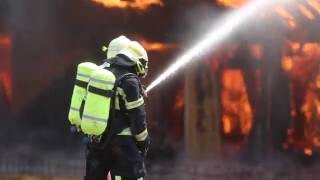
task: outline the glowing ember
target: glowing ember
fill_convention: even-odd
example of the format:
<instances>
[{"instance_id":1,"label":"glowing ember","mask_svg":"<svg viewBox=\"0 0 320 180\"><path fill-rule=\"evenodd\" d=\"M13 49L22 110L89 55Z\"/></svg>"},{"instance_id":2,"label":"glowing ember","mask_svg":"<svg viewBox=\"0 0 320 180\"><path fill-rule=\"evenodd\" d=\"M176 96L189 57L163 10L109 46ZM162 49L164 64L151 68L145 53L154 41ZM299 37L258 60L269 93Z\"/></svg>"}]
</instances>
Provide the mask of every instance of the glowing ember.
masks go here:
<instances>
[{"instance_id":1,"label":"glowing ember","mask_svg":"<svg viewBox=\"0 0 320 180\"><path fill-rule=\"evenodd\" d=\"M231 134L232 129L232 125L230 117L229 117L225 115L224 115L222 119L223 125L223 132L226 134Z\"/></svg>"},{"instance_id":2,"label":"glowing ember","mask_svg":"<svg viewBox=\"0 0 320 180\"><path fill-rule=\"evenodd\" d=\"M293 59L291 57L287 56L285 56L284 58L283 56L282 63L282 67L285 71L289 71L292 70L293 66Z\"/></svg>"},{"instance_id":3,"label":"glowing ember","mask_svg":"<svg viewBox=\"0 0 320 180\"><path fill-rule=\"evenodd\" d=\"M216 2L220 5L227 7L236 8L240 7L245 4L248 0L219 0Z\"/></svg>"},{"instance_id":4,"label":"glowing ember","mask_svg":"<svg viewBox=\"0 0 320 180\"><path fill-rule=\"evenodd\" d=\"M314 155L313 154L313 153L312 149L308 148L305 148L304 151L305 155L310 156Z\"/></svg>"},{"instance_id":5,"label":"glowing ember","mask_svg":"<svg viewBox=\"0 0 320 180\"><path fill-rule=\"evenodd\" d=\"M165 4L161 1L163 0L133 0L129 1L121 0L92 0L92 1L103 5L108 8L116 8L127 9L129 8L141 10L145 10L149 8L150 6L155 5L163 7L164 5Z\"/></svg>"},{"instance_id":6,"label":"glowing ember","mask_svg":"<svg viewBox=\"0 0 320 180\"><path fill-rule=\"evenodd\" d=\"M246 135L250 132L252 125L252 110L248 100L247 90L246 89L242 73L240 70L225 70L222 77L222 96L221 98L223 111L222 122L222 127L224 134L228 135L232 134L233 135Z\"/></svg>"}]
</instances>

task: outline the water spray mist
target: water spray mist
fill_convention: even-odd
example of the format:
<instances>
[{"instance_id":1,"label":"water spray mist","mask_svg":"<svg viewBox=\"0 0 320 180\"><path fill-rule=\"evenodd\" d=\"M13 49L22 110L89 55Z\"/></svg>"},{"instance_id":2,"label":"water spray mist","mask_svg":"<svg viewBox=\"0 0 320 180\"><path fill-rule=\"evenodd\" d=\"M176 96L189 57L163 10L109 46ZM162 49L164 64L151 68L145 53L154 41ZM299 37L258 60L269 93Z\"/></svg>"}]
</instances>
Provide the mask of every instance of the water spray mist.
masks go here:
<instances>
[{"instance_id":1,"label":"water spray mist","mask_svg":"<svg viewBox=\"0 0 320 180\"><path fill-rule=\"evenodd\" d=\"M176 72L182 67L189 63L192 59L196 60L197 57L204 54L209 50L214 51L217 46L234 32L242 25L249 20L256 17L255 16L258 12L268 7L273 4L277 0L253 0L245 6L237 10L233 11L225 17L219 20L218 22L206 36L202 39L194 46L183 54L157 78L148 86L146 91L148 92L170 76Z\"/></svg>"}]
</instances>

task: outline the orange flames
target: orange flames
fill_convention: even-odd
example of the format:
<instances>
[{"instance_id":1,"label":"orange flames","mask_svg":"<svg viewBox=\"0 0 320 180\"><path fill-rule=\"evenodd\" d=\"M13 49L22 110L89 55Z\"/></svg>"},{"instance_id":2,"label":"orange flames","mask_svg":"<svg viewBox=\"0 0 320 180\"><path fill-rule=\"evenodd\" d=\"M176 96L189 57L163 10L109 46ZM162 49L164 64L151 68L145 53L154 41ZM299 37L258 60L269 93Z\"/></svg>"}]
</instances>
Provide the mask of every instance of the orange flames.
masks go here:
<instances>
[{"instance_id":1,"label":"orange flames","mask_svg":"<svg viewBox=\"0 0 320 180\"><path fill-rule=\"evenodd\" d=\"M139 44L140 42L142 46L148 51L157 51L157 52L161 51L165 51L176 47L176 45L167 43L158 42L154 42L146 40L147 39L138 38Z\"/></svg>"},{"instance_id":2,"label":"orange flames","mask_svg":"<svg viewBox=\"0 0 320 180\"><path fill-rule=\"evenodd\" d=\"M292 78L303 78L307 80L315 70L315 69L319 63L318 60L320 57L320 43L306 43L292 42L288 42L287 47L287 51L282 60L283 69L287 72L289 73Z\"/></svg>"},{"instance_id":3,"label":"orange flames","mask_svg":"<svg viewBox=\"0 0 320 180\"><path fill-rule=\"evenodd\" d=\"M314 42L303 42L304 40L300 42L296 41L288 41L285 45L285 52L282 58L282 68L288 75L290 79L291 99L291 114L293 121L293 126L288 131L288 141L284 146L285 150L289 148L301 150L306 156L312 156L315 148L320 148L320 67L320 43ZM317 17L317 13L320 13L320 1L316 0L305 0L304 2L298 1L293 1L297 3L291 5L290 11L284 7L277 7L275 10L286 22L291 29L297 28L302 29L307 29L301 26L301 22L305 22L308 20L314 21ZM296 11L295 9L291 7L296 7Z\"/></svg>"},{"instance_id":4,"label":"orange flames","mask_svg":"<svg viewBox=\"0 0 320 180\"><path fill-rule=\"evenodd\" d=\"M163 0L92 0L92 1L103 5L108 8L114 8L127 9L131 8L129 9L145 10L154 5L163 7L164 5L165 4L161 1Z\"/></svg>"},{"instance_id":5,"label":"orange flames","mask_svg":"<svg viewBox=\"0 0 320 180\"><path fill-rule=\"evenodd\" d=\"M308 148L305 148L304 151L305 155L310 156L312 156L313 152L312 149Z\"/></svg>"},{"instance_id":6,"label":"orange flames","mask_svg":"<svg viewBox=\"0 0 320 180\"><path fill-rule=\"evenodd\" d=\"M0 65L0 89L2 85L2 87L7 98L10 102L12 99L12 81L11 66L10 62L11 58L11 51L10 53L11 47L11 40L9 36L0 36L0 60L1 58Z\"/></svg>"},{"instance_id":7,"label":"orange flames","mask_svg":"<svg viewBox=\"0 0 320 180\"><path fill-rule=\"evenodd\" d=\"M304 154L307 156L312 156L312 149L316 148L320 148L320 77L320 43L310 43L288 42L285 55L282 60L283 69L288 73L291 80L291 88L293 95L292 103L294 108L292 111L292 118L299 122L302 127L302 136L299 140L295 136L298 130L296 126L289 130L288 145L298 148L303 148ZM298 102L300 98L303 102Z\"/></svg>"},{"instance_id":8,"label":"orange flames","mask_svg":"<svg viewBox=\"0 0 320 180\"><path fill-rule=\"evenodd\" d=\"M249 103L247 92L241 70L224 70L222 78L222 94L221 99L223 111L222 120L222 127L224 135L239 136L248 135L251 129L252 125L252 120L253 116L251 107Z\"/></svg>"},{"instance_id":9,"label":"orange flames","mask_svg":"<svg viewBox=\"0 0 320 180\"><path fill-rule=\"evenodd\" d=\"M296 2L295 6L296 6L300 13L305 17L310 20L312 20L316 19L316 15L314 14L314 10L315 11L320 14L320 2L317 0L306 0L304 4L301 3L296 3L299 2L298 0L292 0L292 3ZM288 8L278 5L274 10L277 14L283 18L283 19L288 25L292 29L297 27L297 20L294 16L293 13L288 10ZM249 1L247 0L219 0L216 2L220 5L231 8L238 8L247 3Z\"/></svg>"},{"instance_id":10,"label":"orange flames","mask_svg":"<svg viewBox=\"0 0 320 180\"><path fill-rule=\"evenodd\" d=\"M282 17L287 23L290 28L295 28L297 25L296 21L294 17L288 10L281 6L279 6L275 8L276 13Z\"/></svg>"},{"instance_id":11,"label":"orange flames","mask_svg":"<svg viewBox=\"0 0 320 180\"><path fill-rule=\"evenodd\" d=\"M310 6L316 11L320 14L320 2L316 0L307 0L308 5Z\"/></svg>"},{"instance_id":12,"label":"orange flames","mask_svg":"<svg viewBox=\"0 0 320 180\"><path fill-rule=\"evenodd\" d=\"M320 2L316 0L306 0L304 4L300 3L297 3L293 5L296 6L299 12L300 13L293 12L293 9L291 13L288 9L289 8L287 8L283 6L279 6L275 8L275 12L280 16L283 18L283 19L288 25L292 29L297 27L298 22L296 16L299 14L303 15L306 18L310 20L315 20L316 18L315 11L319 13L320 15ZM295 1L293 2L297 2L299 1Z\"/></svg>"},{"instance_id":13,"label":"orange flames","mask_svg":"<svg viewBox=\"0 0 320 180\"><path fill-rule=\"evenodd\" d=\"M306 39L311 35L303 33L310 32L302 30L309 28L301 26L316 20L319 16L320 12L320 0L305 0L303 1L293 0L289 3L276 6L273 10L281 18L288 28L295 31L290 31L290 33L301 33L294 36L289 36L300 40L288 41L284 44L284 51L282 59L282 69L288 74L290 81L291 107L291 113L293 126L288 131L288 138L287 142L283 147L287 149L298 149L307 156L313 156L315 150L320 150L320 42L309 42ZM228 70L223 73L222 82L222 104L223 108L222 119L222 126L224 135L242 134L246 134L250 131L252 124L252 110L249 104L247 94L243 80L243 76L240 70ZM246 0L218 0L218 4L228 7L237 8L246 3ZM263 52L261 47L251 44L250 49L251 54L257 59L261 59ZM319 37L316 33L312 37Z\"/></svg>"},{"instance_id":14,"label":"orange flames","mask_svg":"<svg viewBox=\"0 0 320 180\"><path fill-rule=\"evenodd\" d=\"M227 7L233 8L237 8L245 4L248 0L219 0L216 2L220 5Z\"/></svg>"},{"instance_id":15,"label":"orange flames","mask_svg":"<svg viewBox=\"0 0 320 180\"><path fill-rule=\"evenodd\" d=\"M311 20L315 19L315 15L304 5L300 4L298 6L301 13L306 17Z\"/></svg>"}]
</instances>

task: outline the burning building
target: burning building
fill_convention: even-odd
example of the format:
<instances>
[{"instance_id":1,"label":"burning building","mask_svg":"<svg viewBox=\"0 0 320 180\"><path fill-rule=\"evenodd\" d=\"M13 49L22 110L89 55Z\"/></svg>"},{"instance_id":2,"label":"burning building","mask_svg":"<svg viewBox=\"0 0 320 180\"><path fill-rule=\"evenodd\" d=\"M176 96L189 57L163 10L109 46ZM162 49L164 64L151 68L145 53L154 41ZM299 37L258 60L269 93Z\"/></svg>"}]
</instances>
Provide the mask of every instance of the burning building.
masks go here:
<instances>
[{"instance_id":1,"label":"burning building","mask_svg":"<svg viewBox=\"0 0 320 180\"><path fill-rule=\"evenodd\" d=\"M234 39L230 40L216 53L196 67L191 68L186 75L186 117L186 143L189 153L195 157L209 157L201 152L208 152L212 156L219 153L213 152L225 152L226 145L232 144L239 152L248 151L253 158L255 153L262 155L272 151L291 151L303 154L306 157L313 156L315 152L319 152L319 128L320 122L318 118L319 103L318 90L320 54L319 55L320 35L314 30L319 28L319 12L320 2L315 0L308 0L304 1L293 1L286 5L279 5L270 12L257 16L257 25L247 25ZM218 3L227 7L237 8L246 1L222 1ZM201 105L195 108L193 104Z\"/></svg>"},{"instance_id":2,"label":"burning building","mask_svg":"<svg viewBox=\"0 0 320 180\"><path fill-rule=\"evenodd\" d=\"M253 22L240 29L238 33L226 41L220 49L196 64L190 65L184 74L179 74L150 93L147 105L150 130L152 138L150 153L150 162L161 159L170 159L186 150L188 158L203 159L210 157L228 158L243 152L260 157L269 152L280 151L301 153L305 157L312 157L319 152L320 144L320 77L319 73L320 53L320 39L318 30L320 26L320 2L317 0L291 1L288 5L280 5L266 13L259 14ZM213 11L217 15L229 9L236 9L245 4L247 0L186 1L143 0L121 1L116 0L64 1L39 0L34 3L8 0L7 24L9 33L0 33L0 103L11 104L15 114L14 129L9 135L0 136L12 141L8 148L2 151L4 156L11 157L24 151L30 154L37 153L50 158L58 152L75 154L83 148L69 134L66 119L75 68L77 63L88 60L98 63L105 56L99 52L102 45L120 33L125 34L141 42L150 54L150 74L144 83L149 84L170 62L187 43L189 37L194 38L193 32L185 33L196 27L199 20L195 13L189 13L196 5L205 17L200 19L212 21L213 17L206 15ZM201 26L201 32L207 30L208 24ZM2 23L1 15L4 11L0 11L0 28Z\"/></svg>"}]
</instances>

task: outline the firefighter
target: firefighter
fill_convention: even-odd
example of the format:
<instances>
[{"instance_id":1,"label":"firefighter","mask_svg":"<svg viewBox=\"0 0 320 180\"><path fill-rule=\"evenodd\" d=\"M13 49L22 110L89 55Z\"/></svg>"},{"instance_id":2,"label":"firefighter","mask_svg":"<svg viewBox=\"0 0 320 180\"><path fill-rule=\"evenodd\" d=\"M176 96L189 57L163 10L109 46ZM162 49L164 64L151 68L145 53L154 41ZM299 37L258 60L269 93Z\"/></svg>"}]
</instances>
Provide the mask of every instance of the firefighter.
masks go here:
<instances>
[{"instance_id":1,"label":"firefighter","mask_svg":"<svg viewBox=\"0 0 320 180\"><path fill-rule=\"evenodd\" d=\"M146 171L145 169L144 160L148 149L149 139L146 122L146 113L144 107L144 101L145 93L139 78L146 77L148 66L148 57L146 51L138 42L130 41L128 46L111 56L110 55L106 61L109 65L107 69L111 71L116 76L117 84L114 106L114 110L112 114L112 119L110 123L108 133L104 134L99 142L92 142L88 144L86 160L86 171L85 180L105 180L108 171L111 171L112 180L133 180L144 179Z\"/></svg>"}]
</instances>

